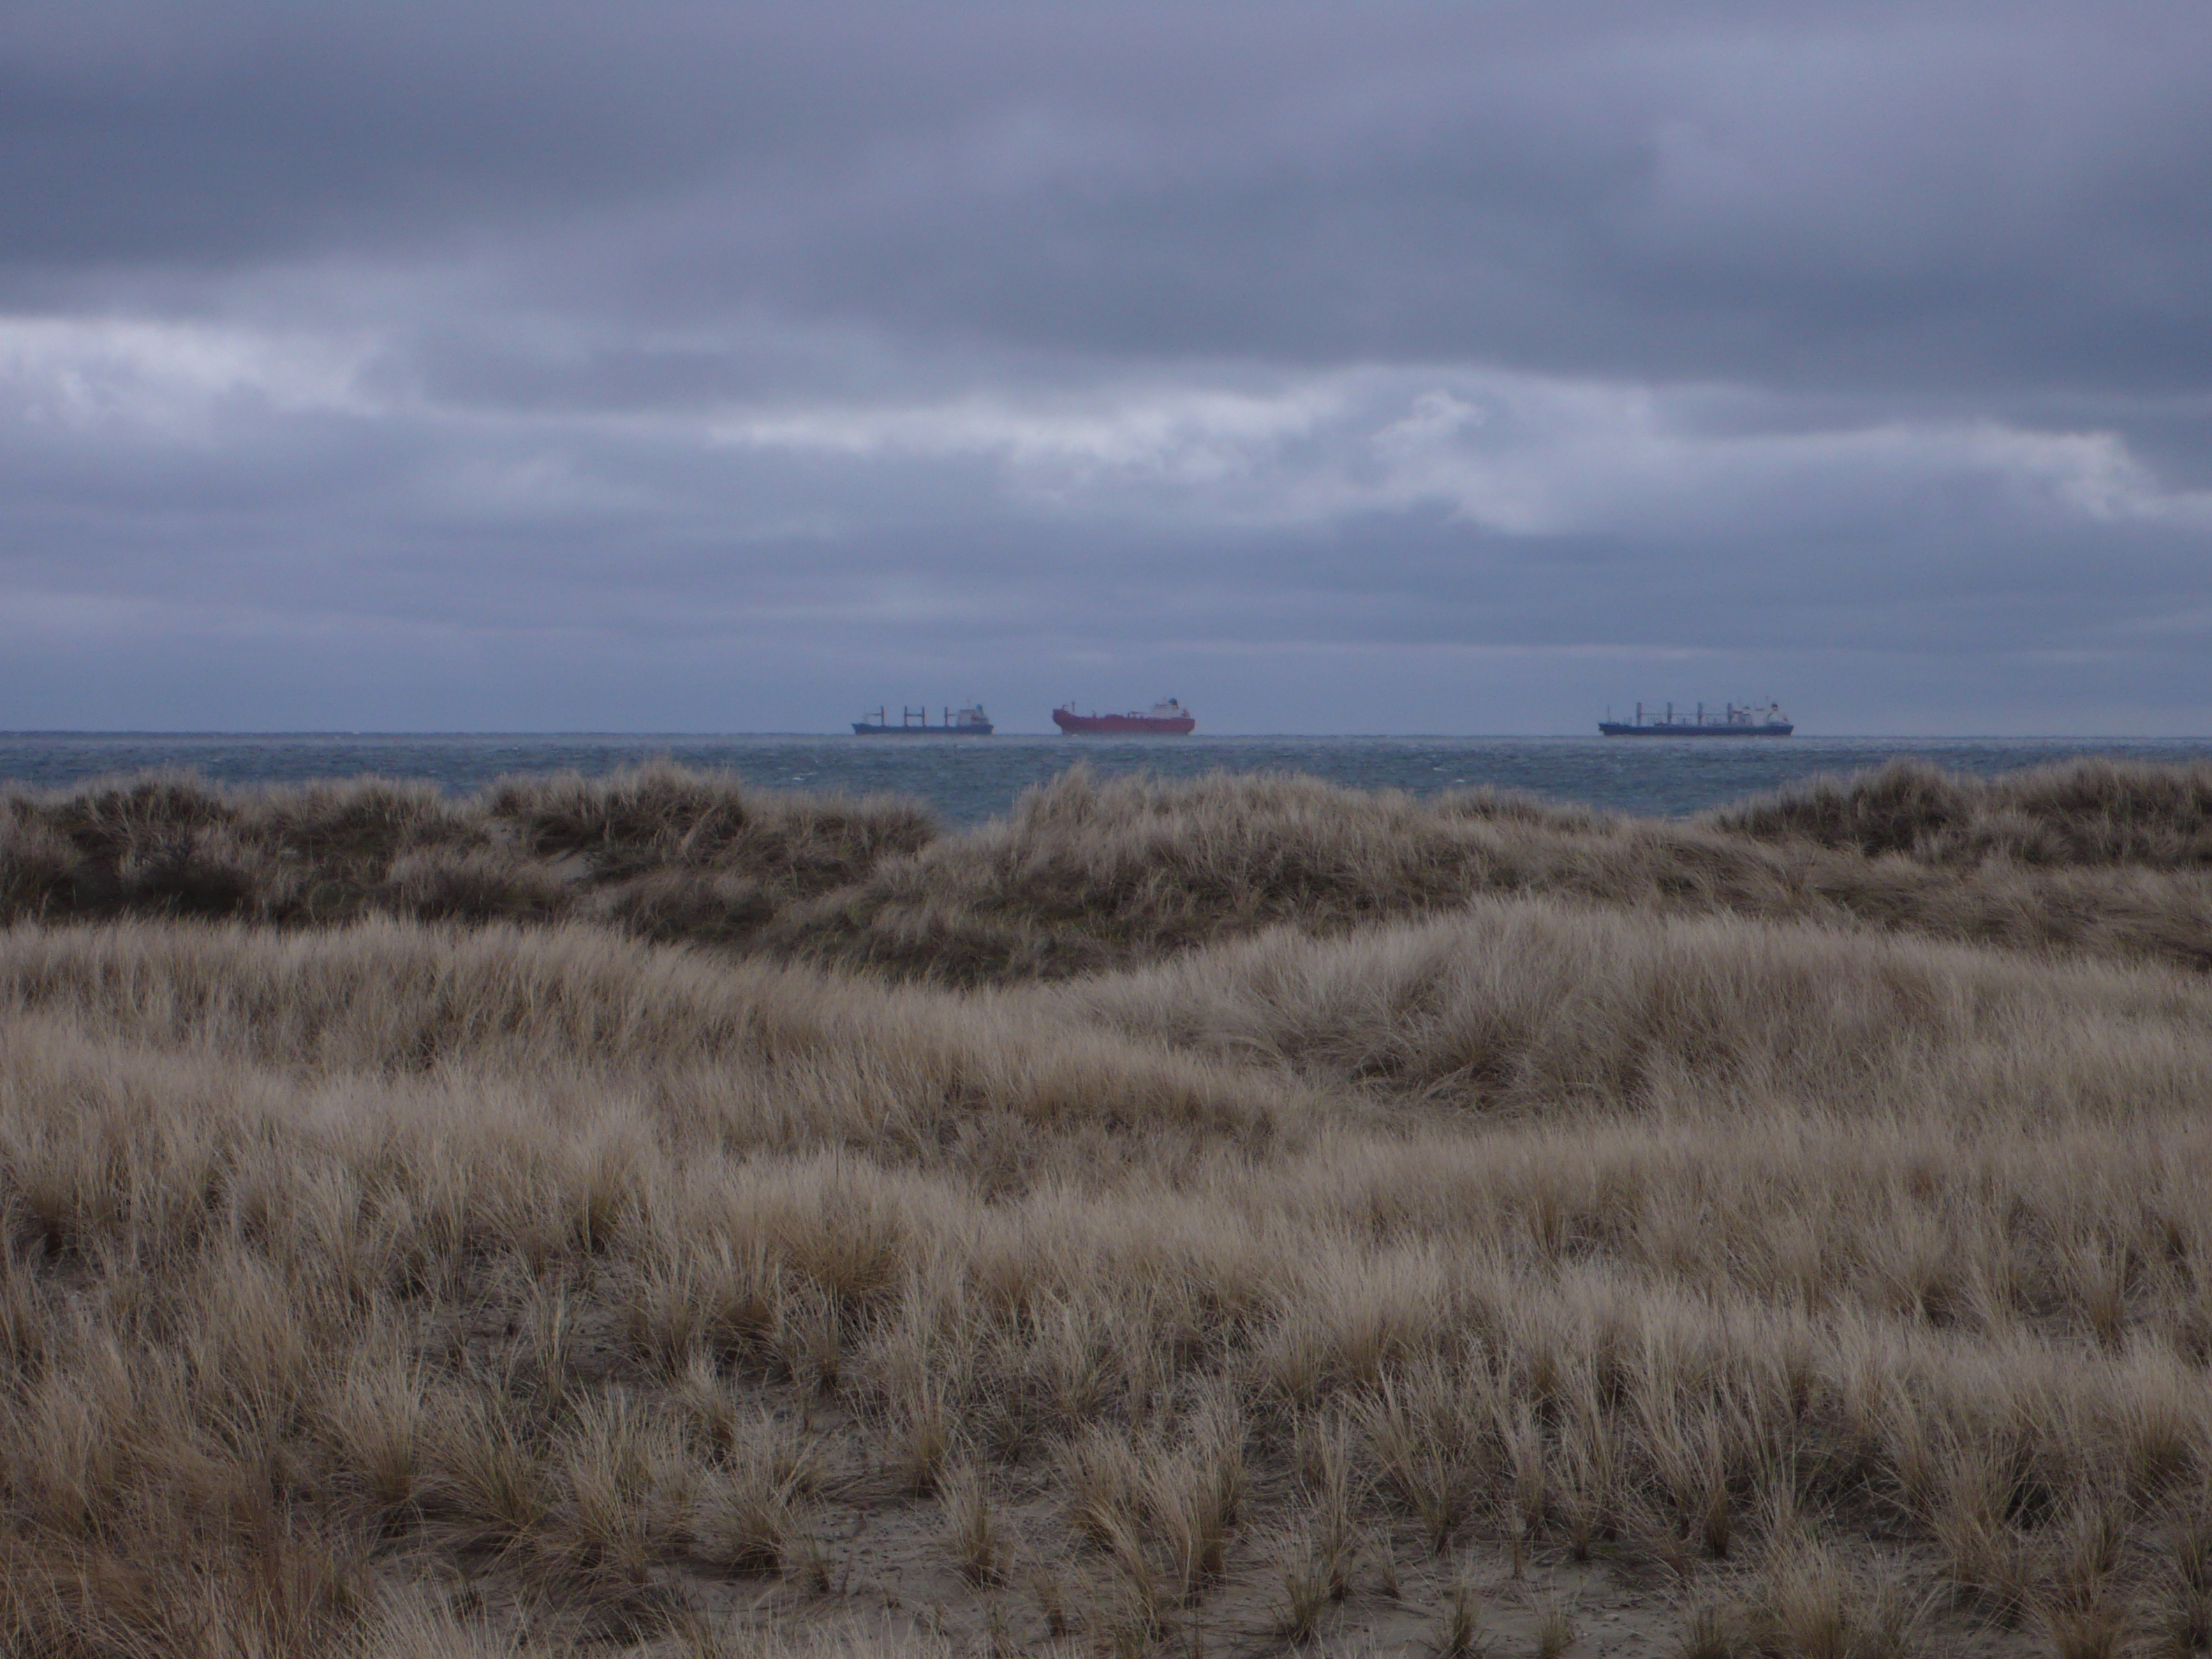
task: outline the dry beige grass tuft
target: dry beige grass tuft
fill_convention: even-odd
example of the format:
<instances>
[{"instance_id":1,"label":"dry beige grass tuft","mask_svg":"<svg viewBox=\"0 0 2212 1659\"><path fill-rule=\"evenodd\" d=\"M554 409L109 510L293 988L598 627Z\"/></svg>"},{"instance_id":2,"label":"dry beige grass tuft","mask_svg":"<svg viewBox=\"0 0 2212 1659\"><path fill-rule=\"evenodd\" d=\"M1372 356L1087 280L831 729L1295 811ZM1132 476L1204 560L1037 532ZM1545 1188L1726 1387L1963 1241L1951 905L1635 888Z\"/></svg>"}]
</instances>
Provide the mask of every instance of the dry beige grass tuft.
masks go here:
<instances>
[{"instance_id":1,"label":"dry beige grass tuft","mask_svg":"<svg viewBox=\"0 0 2212 1659\"><path fill-rule=\"evenodd\" d=\"M2212 988L2191 970L2194 775L2093 768L1988 787L1894 773L1688 825L1632 823L1482 797L1426 805L1289 781L1053 785L988 830L936 839L908 808L796 803L673 772L503 786L470 803L380 782L239 796L167 778L6 803L0 1023L0 1652L39 1655L1260 1651L1293 1639L1375 1653L1651 1650L1805 1655L2199 1650L2212 1620ZM767 908L741 929L639 923L645 883L742 883Z\"/></svg>"}]
</instances>

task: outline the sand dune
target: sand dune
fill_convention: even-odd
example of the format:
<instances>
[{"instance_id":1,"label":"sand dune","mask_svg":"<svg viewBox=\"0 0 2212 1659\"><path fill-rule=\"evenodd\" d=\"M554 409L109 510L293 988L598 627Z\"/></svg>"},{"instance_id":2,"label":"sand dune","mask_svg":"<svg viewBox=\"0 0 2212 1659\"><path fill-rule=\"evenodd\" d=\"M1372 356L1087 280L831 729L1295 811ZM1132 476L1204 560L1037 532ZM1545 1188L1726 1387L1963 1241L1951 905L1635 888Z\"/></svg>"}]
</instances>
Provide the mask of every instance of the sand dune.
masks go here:
<instances>
[{"instance_id":1,"label":"sand dune","mask_svg":"<svg viewBox=\"0 0 2212 1659\"><path fill-rule=\"evenodd\" d=\"M1497 796L1361 797L1298 779L1054 784L982 830L945 836L903 804L782 798L662 768L611 782L517 781L463 802L389 782L234 793L175 777L4 800L0 947L0 1334L9 1381L0 1409L0 1638L21 1654L1121 1652L1589 1653L2189 1652L2212 1639L2212 994L2197 775L2089 765L1991 785L1897 770L1682 823L1623 821Z\"/></svg>"}]
</instances>

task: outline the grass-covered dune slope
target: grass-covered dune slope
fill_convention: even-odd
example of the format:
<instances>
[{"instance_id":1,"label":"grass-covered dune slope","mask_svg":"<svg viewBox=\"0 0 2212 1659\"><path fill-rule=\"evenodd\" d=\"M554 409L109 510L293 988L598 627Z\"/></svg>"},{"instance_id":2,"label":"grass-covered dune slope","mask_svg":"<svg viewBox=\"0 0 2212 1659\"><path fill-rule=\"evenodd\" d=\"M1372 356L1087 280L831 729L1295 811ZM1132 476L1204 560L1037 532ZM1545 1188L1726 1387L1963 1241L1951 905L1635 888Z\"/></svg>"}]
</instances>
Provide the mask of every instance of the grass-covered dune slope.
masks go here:
<instances>
[{"instance_id":1,"label":"grass-covered dune slope","mask_svg":"<svg viewBox=\"0 0 2212 1659\"><path fill-rule=\"evenodd\" d=\"M1006 820L946 835L915 802L755 791L732 776L659 765L605 778L514 778L459 800L426 785L371 778L308 787L221 789L188 775L150 775L58 793L0 790L0 920L79 921L127 915L225 917L298 928L384 915L423 920L594 922L648 939L957 984L1058 976L1144 963L1285 922L1315 932L1436 914L1482 896L1535 894L1676 914L1724 913L2085 954L2212 967L2212 768L2162 768L2087 761L1982 781L1902 763L1684 822L1632 819L1481 790L1416 799L1347 791L1296 775L1098 781L1080 767L1022 798Z\"/></svg>"},{"instance_id":2,"label":"grass-covered dune slope","mask_svg":"<svg viewBox=\"0 0 2212 1659\"><path fill-rule=\"evenodd\" d=\"M2188 1655L2212 1639L2212 878L2203 872L2212 774L2087 764L1983 783L1899 768L1676 824L1616 819L1507 798L1358 796L1297 778L1054 784L984 830L947 835L906 803L781 797L682 771L508 782L465 801L386 781L234 793L166 776L0 803L0 1652L52 1656L1154 1652Z\"/></svg>"}]
</instances>

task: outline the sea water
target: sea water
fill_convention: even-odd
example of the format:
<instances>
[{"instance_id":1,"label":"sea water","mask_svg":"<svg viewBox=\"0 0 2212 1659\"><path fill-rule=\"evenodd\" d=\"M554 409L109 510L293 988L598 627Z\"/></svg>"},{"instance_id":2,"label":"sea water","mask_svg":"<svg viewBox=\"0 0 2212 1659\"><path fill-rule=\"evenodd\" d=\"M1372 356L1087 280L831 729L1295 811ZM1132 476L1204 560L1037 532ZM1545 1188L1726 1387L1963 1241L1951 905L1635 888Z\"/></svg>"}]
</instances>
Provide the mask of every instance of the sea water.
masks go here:
<instances>
[{"instance_id":1,"label":"sea water","mask_svg":"<svg viewBox=\"0 0 2212 1659\"><path fill-rule=\"evenodd\" d=\"M919 797L951 824L971 824L1006 812L1020 793L1082 763L1101 777L1138 772L1182 779L1214 771L1304 773L1347 787L1425 793L1481 785L1642 815L1684 815L1822 774L1845 773L1906 757L1980 775L2093 754L2158 762L2212 760L2212 740L1949 738L1607 738L1598 737L1086 737L1000 735L988 738L633 734L222 734L0 733L0 780L52 787L154 768L183 768L227 783L290 782L372 774L429 780L454 793L472 790L504 774L574 770L592 775L662 757L694 768L726 769L759 787Z\"/></svg>"}]
</instances>

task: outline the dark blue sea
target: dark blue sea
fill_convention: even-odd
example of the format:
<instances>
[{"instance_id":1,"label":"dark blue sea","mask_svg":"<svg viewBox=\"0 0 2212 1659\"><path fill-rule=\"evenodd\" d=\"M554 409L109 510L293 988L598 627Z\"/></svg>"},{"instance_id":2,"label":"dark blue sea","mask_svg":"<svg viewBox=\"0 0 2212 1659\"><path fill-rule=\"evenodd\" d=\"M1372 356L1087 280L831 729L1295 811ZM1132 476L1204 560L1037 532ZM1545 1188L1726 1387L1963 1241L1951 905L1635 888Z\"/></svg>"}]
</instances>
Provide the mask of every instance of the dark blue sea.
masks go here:
<instances>
[{"instance_id":1,"label":"dark blue sea","mask_svg":"<svg viewBox=\"0 0 2212 1659\"><path fill-rule=\"evenodd\" d=\"M1302 772L1361 789L1395 787L1419 793L1483 784L1644 815L1683 815L1822 773L1844 773L1908 757L1983 775L2086 754L2156 761L2212 760L2212 739L1939 738L1795 737L1778 739L1352 737L1069 738L1059 735L950 738L787 735L213 734L0 733L0 780L50 787L150 768L185 768L224 782L279 782L375 774L428 779L453 792L468 792L503 774L573 770L596 775L659 756L698 768L729 769L757 787L895 793L922 798L953 824L974 823L1006 811L1019 792L1084 761L1101 775L1143 771L1183 778L1212 770Z\"/></svg>"}]
</instances>

